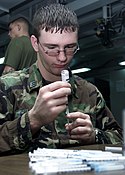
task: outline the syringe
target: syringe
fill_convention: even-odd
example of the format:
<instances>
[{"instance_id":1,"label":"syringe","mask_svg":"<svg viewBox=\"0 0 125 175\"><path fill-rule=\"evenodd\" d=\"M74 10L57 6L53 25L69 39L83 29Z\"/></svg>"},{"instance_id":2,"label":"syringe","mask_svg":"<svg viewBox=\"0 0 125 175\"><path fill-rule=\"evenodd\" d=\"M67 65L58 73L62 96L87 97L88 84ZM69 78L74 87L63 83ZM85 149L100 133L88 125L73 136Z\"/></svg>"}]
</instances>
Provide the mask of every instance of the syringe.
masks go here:
<instances>
[{"instance_id":1,"label":"syringe","mask_svg":"<svg viewBox=\"0 0 125 175\"><path fill-rule=\"evenodd\" d=\"M69 71L67 70L63 70L62 69L61 74L62 81L67 82L69 81ZM67 103L66 114L67 116L69 113L69 108ZM69 125L69 121L68 119L68 123Z\"/></svg>"}]
</instances>

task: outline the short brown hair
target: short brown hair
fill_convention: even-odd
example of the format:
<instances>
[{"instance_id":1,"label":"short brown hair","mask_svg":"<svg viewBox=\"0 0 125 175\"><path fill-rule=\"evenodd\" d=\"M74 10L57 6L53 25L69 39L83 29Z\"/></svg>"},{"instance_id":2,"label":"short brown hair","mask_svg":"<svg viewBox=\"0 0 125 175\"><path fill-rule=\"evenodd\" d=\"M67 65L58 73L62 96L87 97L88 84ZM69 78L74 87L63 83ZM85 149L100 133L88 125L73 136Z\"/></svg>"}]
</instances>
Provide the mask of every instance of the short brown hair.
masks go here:
<instances>
[{"instance_id":1,"label":"short brown hair","mask_svg":"<svg viewBox=\"0 0 125 175\"><path fill-rule=\"evenodd\" d=\"M43 7L42 7L36 11L36 12L33 19L33 26L34 32L33 32L36 37L39 38L40 34L40 30L46 29L45 30L45 31L49 31L53 32L56 27L56 32L60 31L62 33L63 30L68 31L75 31L79 28L77 16L76 16L75 12L70 9L66 6L58 3L54 3Z\"/></svg>"}]
</instances>

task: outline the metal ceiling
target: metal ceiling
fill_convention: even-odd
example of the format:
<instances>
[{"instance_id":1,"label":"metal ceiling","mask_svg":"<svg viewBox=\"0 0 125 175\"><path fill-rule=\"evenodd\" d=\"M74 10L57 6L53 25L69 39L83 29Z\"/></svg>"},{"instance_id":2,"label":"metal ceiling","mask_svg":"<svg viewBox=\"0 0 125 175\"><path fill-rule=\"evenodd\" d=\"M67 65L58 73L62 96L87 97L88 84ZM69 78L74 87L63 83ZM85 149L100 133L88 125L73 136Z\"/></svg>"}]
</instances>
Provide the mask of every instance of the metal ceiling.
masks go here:
<instances>
[{"instance_id":1,"label":"metal ceiling","mask_svg":"<svg viewBox=\"0 0 125 175\"><path fill-rule=\"evenodd\" d=\"M123 68L125 68L118 65L118 61L125 60L125 10L125 0L92 0L84 1L77 0L73 2L66 5L70 6L77 13L80 25L79 40L80 50L76 57L74 59L72 64L72 68L75 69L79 68L86 67L92 68L92 71L87 72L83 74L85 78L86 77L98 76L106 74L114 70L118 70ZM110 20L115 31L115 33L112 37L112 33L110 33L110 38L112 45L110 45L104 46L101 38L97 37L96 32L97 25L96 22L97 19L101 19L106 17L106 14L104 10L104 7L109 6L110 4L111 15Z\"/></svg>"}]
</instances>

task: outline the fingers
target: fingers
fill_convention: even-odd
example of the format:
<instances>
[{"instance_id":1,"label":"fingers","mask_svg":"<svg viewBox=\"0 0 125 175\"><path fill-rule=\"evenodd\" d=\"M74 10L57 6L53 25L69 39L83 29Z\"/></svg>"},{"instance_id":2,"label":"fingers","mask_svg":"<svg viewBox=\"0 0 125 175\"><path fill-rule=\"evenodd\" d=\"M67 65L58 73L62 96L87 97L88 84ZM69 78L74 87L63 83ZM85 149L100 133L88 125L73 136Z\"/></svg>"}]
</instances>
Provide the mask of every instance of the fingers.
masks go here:
<instances>
[{"instance_id":1,"label":"fingers","mask_svg":"<svg viewBox=\"0 0 125 175\"><path fill-rule=\"evenodd\" d=\"M86 133L82 134L84 133L80 134L70 134L70 139L79 140L88 142L90 140L94 140L90 138L93 137L94 133L94 131L93 129L90 133Z\"/></svg>"},{"instance_id":2,"label":"fingers","mask_svg":"<svg viewBox=\"0 0 125 175\"><path fill-rule=\"evenodd\" d=\"M39 104L42 103L47 106L45 107L49 109L52 107L60 106L61 105L65 105L65 109L66 107L67 102L68 104L68 95L72 94L71 93L71 89L68 83L59 82L57 83L53 83L42 88L41 88L39 92L38 97Z\"/></svg>"},{"instance_id":3,"label":"fingers","mask_svg":"<svg viewBox=\"0 0 125 175\"><path fill-rule=\"evenodd\" d=\"M64 97L62 97L55 99L49 100L47 104L48 108L52 106L54 106L57 107L55 106L65 105L65 108L67 103L68 103L68 99L65 95Z\"/></svg>"},{"instance_id":4,"label":"fingers","mask_svg":"<svg viewBox=\"0 0 125 175\"><path fill-rule=\"evenodd\" d=\"M95 139L95 133L93 127L86 127L80 126L78 127L77 127L71 130L68 130L68 131L70 138L70 139L81 140L83 142L84 141L88 143L92 141L93 143Z\"/></svg>"},{"instance_id":5,"label":"fingers","mask_svg":"<svg viewBox=\"0 0 125 175\"><path fill-rule=\"evenodd\" d=\"M66 125L66 129L69 130L71 130L75 128L80 126L87 127L91 127L92 125L90 118L91 117L87 114L86 114L79 112L73 112L75 113L70 113L66 116L68 119L74 121L68 125Z\"/></svg>"},{"instance_id":6,"label":"fingers","mask_svg":"<svg viewBox=\"0 0 125 175\"><path fill-rule=\"evenodd\" d=\"M55 82L41 88L39 92L39 94L42 98L47 100L61 98L59 97L67 96L71 94L71 87L69 83L63 82L58 82L60 81L56 82Z\"/></svg>"},{"instance_id":7,"label":"fingers","mask_svg":"<svg viewBox=\"0 0 125 175\"><path fill-rule=\"evenodd\" d=\"M58 89L66 87L64 88L71 88L71 85L69 83L60 81L56 81L56 82L50 84L43 87L41 88L45 91L47 91L52 92Z\"/></svg>"},{"instance_id":8,"label":"fingers","mask_svg":"<svg viewBox=\"0 0 125 175\"><path fill-rule=\"evenodd\" d=\"M79 135L83 134L89 136L90 136L92 131L93 131L92 127L86 127L81 126L74 128L71 130L70 129L70 134L73 135Z\"/></svg>"},{"instance_id":9,"label":"fingers","mask_svg":"<svg viewBox=\"0 0 125 175\"><path fill-rule=\"evenodd\" d=\"M72 112L74 113L69 113L66 117L70 119L70 118L74 120L78 118L85 119L90 119L90 116L87 114L80 112Z\"/></svg>"},{"instance_id":10,"label":"fingers","mask_svg":"<svg viewBox=\"0 0 125 175\"><path fill-rule=\"evenodd\" d=\"M71 136L72 135L87 135L87 136L91 135L92 131L93 131L93 127L92 124L88 125L83 124L77 125L73 123L75 122L67 124L66 125L66 131L67 129Z\"/></svg>"},{"instance_id":11,"label":"fingers","mask_svg":"<svg viewBox=\"0 0 125 175\"><path fill-rule=\"evenodd\" d=\"M93 130L94 132L93 128L92 121L91 123L90 116L87 114L86 114L79 112L74 112L76 113L71 113L66 117L71 119L74 121L70 123L65 125L66 129L67 130L69 134L71 139L82 140L88 140L92 137L90 136L93 135Z\"/></svg>"}]
</instances>

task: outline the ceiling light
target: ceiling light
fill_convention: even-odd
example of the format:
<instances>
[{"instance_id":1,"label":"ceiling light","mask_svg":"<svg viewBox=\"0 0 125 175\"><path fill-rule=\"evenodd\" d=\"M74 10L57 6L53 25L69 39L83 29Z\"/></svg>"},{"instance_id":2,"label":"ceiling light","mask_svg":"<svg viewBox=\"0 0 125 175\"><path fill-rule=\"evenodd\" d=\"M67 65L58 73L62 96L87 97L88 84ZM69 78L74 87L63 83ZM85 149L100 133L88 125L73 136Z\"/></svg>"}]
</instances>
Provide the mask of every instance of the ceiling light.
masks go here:
<instances>
[{"instance_id":1,"label":"ceiling light","mask_svg":"<svg viewBox=\"0 0 125 175\"><path fill-rule=\"evenodd\" d=\"M125 66L125 61L123 61L118 63L120 64L118 65Z\"/></svg>"},{"instance_id":2,"label":"ceiling light","mask_svg":"<svg viewBox=\"0 0 125 175\"><path fill-rule=\"evenodd\" d=\"M72 73L75 74L85 72L92 70L89 68L79 68L81 69L72 70Z\"/></svg>"}]
</instances>

